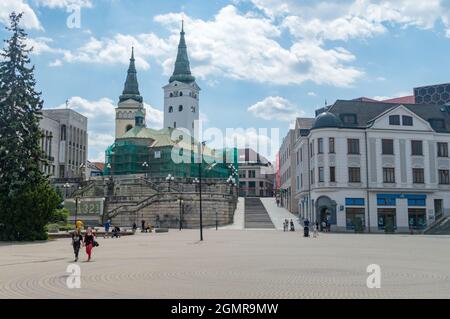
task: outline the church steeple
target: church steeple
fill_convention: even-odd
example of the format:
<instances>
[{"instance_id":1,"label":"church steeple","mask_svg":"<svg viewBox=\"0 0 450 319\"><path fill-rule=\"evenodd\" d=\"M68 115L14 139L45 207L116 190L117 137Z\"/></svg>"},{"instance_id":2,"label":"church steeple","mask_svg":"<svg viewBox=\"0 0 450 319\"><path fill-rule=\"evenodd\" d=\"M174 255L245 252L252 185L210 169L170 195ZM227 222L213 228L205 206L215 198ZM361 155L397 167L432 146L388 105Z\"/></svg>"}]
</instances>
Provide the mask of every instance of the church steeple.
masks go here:
<instances>
[{"instance_id":1,"label":"church steeple","mask_svg":"<svg viewBox=\"0 0 450 319\"><path fill-rule=\"evenodd\" d=\"M143 100L143 99L141 95L140 95L138 82L137 77L137 73L135 65L134 50L134 46L132 49L132 54L130 59L130 63L127 75L127 78L124 86L124 90L121 96L120 97L120 102L123 102L127 100L132 99L142 104Z\"/></svg>"},{"instance_id":2,"label":"church steeple","mask_svg":"<svg viewBox=\"0 0 450 319\"><path fill-rule=\"evenodd\" d=\"M184 25L184 20L182 23L182 29L180 33L180 39L178 49L177 59L176 59L174 72L172 76L169 81L169 83L176 81L187 83L191 83L195 81L195 77L191 75L190 65L185 38Z\"/></svg>"}]
</instances>

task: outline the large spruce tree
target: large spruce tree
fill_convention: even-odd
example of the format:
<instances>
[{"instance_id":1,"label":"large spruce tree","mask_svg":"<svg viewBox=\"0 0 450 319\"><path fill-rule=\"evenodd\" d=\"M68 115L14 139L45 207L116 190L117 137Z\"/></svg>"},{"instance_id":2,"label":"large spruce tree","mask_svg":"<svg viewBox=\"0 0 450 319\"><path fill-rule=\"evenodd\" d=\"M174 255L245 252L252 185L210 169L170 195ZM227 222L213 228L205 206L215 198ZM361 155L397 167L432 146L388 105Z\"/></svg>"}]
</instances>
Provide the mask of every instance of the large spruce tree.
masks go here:
<instances>
[{"instance_id":1,"label":"large spruce tree","mask_svg":"<svg viewBox=\"0 0 450 319\"><path fill-rule=\"evenodd\" d=\"M45 161L40 145L42 133L39 127L40 114L43 104L40 93L35 91L34 66L30 66L29 54L32 49L27 49L26 42L27 35L20 26L21 14L11 13L10 18L10 26L6 28L12 34L10 39L6 40L4 48L1 54L0 65L0 240L13 241L38 240L46 239L45 227L59 202L59 198L39 168L40 164Z\"/></svg>"}]
</instances>

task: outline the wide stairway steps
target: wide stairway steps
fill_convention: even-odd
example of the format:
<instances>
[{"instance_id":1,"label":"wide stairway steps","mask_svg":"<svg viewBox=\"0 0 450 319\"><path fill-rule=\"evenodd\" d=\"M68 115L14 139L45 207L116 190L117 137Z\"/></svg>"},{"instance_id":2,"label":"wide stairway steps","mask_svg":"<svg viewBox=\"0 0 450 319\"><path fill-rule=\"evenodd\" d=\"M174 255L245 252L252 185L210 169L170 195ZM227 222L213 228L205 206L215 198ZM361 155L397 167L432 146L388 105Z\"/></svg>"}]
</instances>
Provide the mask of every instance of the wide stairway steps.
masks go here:
<instances>
[{"instance_id":1,"label":"wide stairway steps","mask_svg":"<svg viewBox=\"0 0 450 319\"><path fill-rule=\"evenodd\" d=\"M267 211L259 198L245 198L245 228L250 229L273 229L275 228L273 224Z\"/></svg>"},{"instance_id":2,"label":"wide stairway steps","mask_svg":"<svg viewBox=\"0 0 450 319\"><path fill-rule=\"evenodd\" d=\"M450 217L447 217L443 219L435 225L426 231L425 230L425 234L430 235L450 235Z\"/></svg>"}]
</instances>

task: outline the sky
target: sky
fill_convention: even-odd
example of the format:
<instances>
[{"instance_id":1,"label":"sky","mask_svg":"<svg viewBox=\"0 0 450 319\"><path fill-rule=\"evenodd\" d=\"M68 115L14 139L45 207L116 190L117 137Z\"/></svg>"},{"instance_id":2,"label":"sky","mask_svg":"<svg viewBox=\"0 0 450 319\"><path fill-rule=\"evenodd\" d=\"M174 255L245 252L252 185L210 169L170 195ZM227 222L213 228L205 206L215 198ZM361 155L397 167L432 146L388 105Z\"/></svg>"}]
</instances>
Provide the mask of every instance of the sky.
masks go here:
<instances>
[{"instance_id":1,"label":"sky","mask_svg":"<svg viewBox=\"0 0 450 319\"><path fill-rule=\"evenodd\" d=\"M450 0L251 0L2 0L0 4L0 25L6 25L10 11L24 12L23 25L29 35L29 45L34 48L31 58L36 67L35 74L46 108L64 107L67 99L70 107L89 118L89 160L104 160L104 150L114 141L114 109L122 92L132 47L134 45L141 93L147 109L147 125L153 128L162 128L163 90L173 70L182 18L185 22L186 37L193 74L201 88L200 109L205 127L254 129L278 127L280 140L292 126L296 117L312 117L315 110L338 99L350 99L363 96L380 100L413 94L413 87L450 82ZM250 139L258 139L258 131L246 136ZM0 38L5 39L10 35L1 29ZM273 160L274 153L265 154Z\"/></svg>"}]
</instances>

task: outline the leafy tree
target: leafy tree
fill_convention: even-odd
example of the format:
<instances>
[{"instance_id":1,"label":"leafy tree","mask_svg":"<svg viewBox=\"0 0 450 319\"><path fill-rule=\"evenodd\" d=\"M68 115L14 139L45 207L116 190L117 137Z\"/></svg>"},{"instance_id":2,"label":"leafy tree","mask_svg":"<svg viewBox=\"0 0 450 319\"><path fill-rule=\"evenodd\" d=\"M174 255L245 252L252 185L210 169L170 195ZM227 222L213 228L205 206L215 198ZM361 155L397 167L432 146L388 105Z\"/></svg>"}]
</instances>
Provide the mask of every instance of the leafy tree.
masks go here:
<instances>
[{"instance_id":1,"label":"leafy tree","mask_svg":"<svg viewBox=\"0 0 450 319\"><path fill-rule=\"evenodd\" d=\"M0 240L14 241L37 240L47 239L44 227L51 219L53 213L60 200L46 177L40 170L40 165L45 162L44 155L39 145L42 135L39 125L40 116L43 105L41 98L41 93L35 91L34 66L30 67L30 60L28 54L33 50L27 48L26 41L27 35L20 26L21 14L11 13L10 18L10 26L5 28L12 33L11 38L5 41L6 45L1 53L0 72Z\"/></svg>"}]
</instances>

